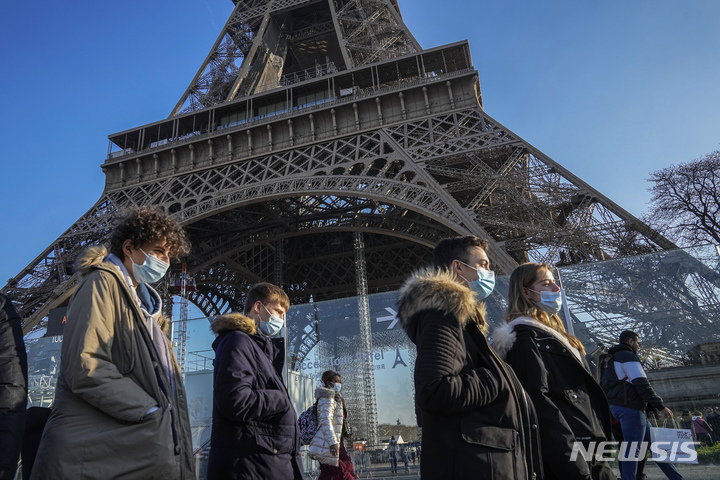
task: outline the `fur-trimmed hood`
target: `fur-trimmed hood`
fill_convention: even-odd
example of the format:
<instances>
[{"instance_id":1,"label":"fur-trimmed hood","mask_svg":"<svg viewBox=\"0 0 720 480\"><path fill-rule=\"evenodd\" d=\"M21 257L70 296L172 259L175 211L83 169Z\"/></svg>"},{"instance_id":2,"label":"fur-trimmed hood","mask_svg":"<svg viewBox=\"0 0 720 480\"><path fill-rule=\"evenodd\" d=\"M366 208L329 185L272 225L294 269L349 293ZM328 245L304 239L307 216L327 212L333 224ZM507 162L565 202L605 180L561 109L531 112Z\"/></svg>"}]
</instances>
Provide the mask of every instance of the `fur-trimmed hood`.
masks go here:
<instances>
[{"instance_id":1,"label":"fur-trimmed hood","mask_svg":"<svg viewBox=\"0 0 720 480\"><path fill-rule=\"evenodd\" d=\"M238 312L233 312L228 314L217 316L212 323L211 328L214 333L218 335L230 331L241 331L249 335L253 335L257 332L256 321Z\"/></svg>"},{"instance_id":2,"label":"fur-trimmed hood","mask_svg":"<svg viewBox=\"0 0 720 480\"><path fill-rule=\"evenodd\" d=\"M102 246L90 246L85 249L77 258L74 263L74 268L80 278L84 277L86 275L105 260L108 255L106 247Z\"/></svg>"},{"instance_id":3,"label":"fur-trimmed hood","mask_svg":"<svg viewBox=\"0 0 720 480\"><path fill-rule=\"evenodd\" d=\"M399 319L411 340L415 342L416 328L416 313L427 310L439 310L456 318L462 328L473 319L478 321L481 327L485 328L485 309L484 304L478 302L476 295L471 289L456 280L453 273L446 269L438 269L430 268L417 271L406 281L400 291L397 304L398 310L397 315Z\"/></svg>"},{"instance_id":4,"label":"fur-trimmed hood","mask_svg":"<svg viewBox=\"0 0 720 480\"><path fill-rule=\"evenodd\" d=\"M315 393L315 397L316 399L325 398L332 398L339 394L334 391L334 389L329 388L321 386L320 386L316 388Z\"/></svg>"},{"instance_id":5,"label":"fur-trimmed hood","mask_svg":"<svg viewBox=\"0 0 720 480\"><path fill-rule=\"evenodd\" d=\"M573 347L563 335L550 327L540 322L529 317L519 317L508 323L503 324L493 331L491 337L491 346L500 357L504 359L515 343L517 336L515 330L515 326L520 325L526 325L540 330L550 335L572 353L581 364L583 363L582 355L577 349Z\"/></svg>"}]
</instances>

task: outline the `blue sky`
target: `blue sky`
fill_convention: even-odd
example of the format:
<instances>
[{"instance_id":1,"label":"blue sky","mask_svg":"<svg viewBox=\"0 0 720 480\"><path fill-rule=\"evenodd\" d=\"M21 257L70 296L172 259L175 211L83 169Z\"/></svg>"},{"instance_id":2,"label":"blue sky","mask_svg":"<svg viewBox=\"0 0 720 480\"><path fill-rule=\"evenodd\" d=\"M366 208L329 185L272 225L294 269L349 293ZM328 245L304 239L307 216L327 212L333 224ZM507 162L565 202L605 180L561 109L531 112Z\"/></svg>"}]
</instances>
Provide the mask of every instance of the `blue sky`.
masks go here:
<instances>
[{"instance_id":1,"label":"blue sky","mask_svg":"<svg viewBox=\"0 0 720 480\"><path fill-rule=\"evenodd\" d=\"M479 70L485 109L490 115L635 215L641 215L649 199L647 178L652 170L693 159L720 147L720 2L713 0L571 0L538 2L529 0L475 1L399 0L405 21L423 47L428 48L468 38L475 67ZM203 61L233 8L231 0L168 0L108 2L84 0L1 3L0 14L5 21L0 33L3 68L0 77L1 205L4 224L0 238L0 286L26 266L98 200L105 181L100 167L107 153L107 135L167 117Z\"/></svg>"}]
</instances>

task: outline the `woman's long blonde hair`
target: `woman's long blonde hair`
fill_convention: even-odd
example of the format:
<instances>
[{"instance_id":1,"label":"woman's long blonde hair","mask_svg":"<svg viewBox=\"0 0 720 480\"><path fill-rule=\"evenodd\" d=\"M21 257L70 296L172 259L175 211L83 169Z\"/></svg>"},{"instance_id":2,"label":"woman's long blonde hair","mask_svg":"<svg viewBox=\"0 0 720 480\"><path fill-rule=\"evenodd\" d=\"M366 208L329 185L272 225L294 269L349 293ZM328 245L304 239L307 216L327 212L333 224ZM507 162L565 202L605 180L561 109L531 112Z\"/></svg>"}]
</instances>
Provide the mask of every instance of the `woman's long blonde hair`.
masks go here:
<instances>
[{"instance_id":1,"label":"woman's long blonde hair","mask_svg":"<svg viewBox=\"0 0 720 480\"><path fill-rule=\"evenodd\" d=\"M541 310L532 302L525 298L523 294L523 289L528 288L539 278L545 277L546 272L552 270L550 266L545 264L531 263L527 263L517 267L512 273L509 280L508 307L505 312L504 317L504 321L508 323L519 317L526 316L530 317L543 324L555 330L565 337L571 345L583 354L585 354L584 347L578 338L568 333L558 315L549 315L545 312Z\"/></svg>"}]
</instances>

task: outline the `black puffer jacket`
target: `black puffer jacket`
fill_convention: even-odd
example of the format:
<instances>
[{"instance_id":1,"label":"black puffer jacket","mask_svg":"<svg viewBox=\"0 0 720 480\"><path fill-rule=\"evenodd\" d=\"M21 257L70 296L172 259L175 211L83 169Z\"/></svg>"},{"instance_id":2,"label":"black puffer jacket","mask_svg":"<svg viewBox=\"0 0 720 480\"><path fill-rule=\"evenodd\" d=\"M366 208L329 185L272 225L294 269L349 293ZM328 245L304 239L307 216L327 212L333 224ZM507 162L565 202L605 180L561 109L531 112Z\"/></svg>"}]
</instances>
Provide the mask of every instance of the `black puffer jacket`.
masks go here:
<instances>
[{"instance_id":1,"label":"black puffer jacket","mask_svg":"<svg viewBox=\"0 0 720 480\"><path fill-rule=\"evenodd\" d=\"M661 398L650 385L639 359L630 345L620 344L610 348L609 352L613 357L616 373L623 372L618 376L619 382L613 388L606 392L610 404L645 411L648 406L655 410L663 410L664 406Z\"/></svg>"},{"instance_id":2,"label":"black puffer jacket","mask_svg":"<svg viewBox=\"0 0 720 480\"><path fill-rule=\"evenodd\" d=\"M5 480L14 478L20 450L25 421L28 377L27 357L22 334L21 320L8 297L0 294L0 479Z\"/></svg>"},{"instance_id":3,"label":"black puffer jacket","mask_svg":"<svg viewBox=\"0 0 720 480\"><path fill-rule=\"evenodd\" d=\"M541 477L537 428L532 407L510 368L492 352L479 325L483 320L483 310L470 289L455 281L451 273L431 270L414 274L401 290L398 301L398 315L410 339L418 347L414 376L418 421L422 427L422 477L426 479L466 479L471 478L516 480Z\"/></svg>"},{"instance_id":4,"label":"black puffer jacket","mask_svg":"<svg viewBox=\"0 0 720 480\"><path fill-rule=\"evenodd\" d=\"M299 446L299 432L296 412L291 402L280 373L283 362L284 350L281 339L270 339L256 331L255 321L238 313L234 313L217 317L211 327L218 336L212 345L216 355L214 363L213 421L208 471L208 479L264 479L303 480Z\"/></svg>"},{"instance_id":5,"label":"black puffer jacket","mask_svg":"<svg viewBox=\"0 0 720 480\"><path fill-rule=\"evenodd\" d=\"M602 441L610 439L611 417L608 403L603 391L589 372L585 359L560 333L529 317L521 317L500 327L492 333L492 345L496 352L514 368L520 381L532 399L536 409L539 421L546 478L569 479L589 479L592 467L579 454L576 461L570 462L574 441ZM605 465L597 465L598 469L604 469Z\"/></svg>"}]
</instances>

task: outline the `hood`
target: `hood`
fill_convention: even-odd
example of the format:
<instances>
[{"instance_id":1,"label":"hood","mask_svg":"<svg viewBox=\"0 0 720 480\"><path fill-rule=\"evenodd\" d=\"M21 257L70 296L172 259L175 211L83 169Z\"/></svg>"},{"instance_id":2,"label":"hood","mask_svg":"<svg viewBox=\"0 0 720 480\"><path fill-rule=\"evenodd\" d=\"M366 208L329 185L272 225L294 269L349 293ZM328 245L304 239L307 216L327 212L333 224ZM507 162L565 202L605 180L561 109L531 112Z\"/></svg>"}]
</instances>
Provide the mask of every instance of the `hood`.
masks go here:
<instances>
[{"instance_id":1,"label":"hood","mask_svg":"<svg viewBox=\"0 0 720 480\"><path fill-rule=\"evenodd\" d=\"M315 393L315 397L316 399L325 398L331 398L335 396L336 392L332 389L325 387L321 386L316 388Z\"/></svg>"},{"instance_id":2,"label":"hood","mask_svg":"<svg viewBox=\"0 0 720 480\"><path fill-rule=\"evenodd\" d=\"M483 329L485 308L483 303L478 302L475 293L469 288L456 281L454 275L448 270L444 269L440 270L431 268L417 271L408 279L400 290L397 303L398 311L397 316L411 340L415 341L417 313L427 310L438 310L455 317L462 328L472 319L477 319Z\"/></svg>"},{"instance_id":3,"label":"hood","mask_svg":"<svg viewBox=\"0 0 720 480\"><path fill-rule=\"evenodd\" d=\"M95 268L101 265L107 256L108 255L107 250L104 246L90 246L85 249L77 258L74 264L74 268L80 278L90 273Z\"/></svg>"},{"instance_id":4,"label":"hood","mask_svg":"<svg viewBox=\"0 0 720 480\"><path fill-rule=\"evenodd\" d=\"M228 314L217 316L213 321L211 325L211 330L218 335L231 331L241 331L249 335L254 335L256 332L256 324L254 320L238 312L234 312Z\"/></svg>"},{"instance_id":5,"label":"hood","mask_svg":"<svg viewBox=\"0 0 720 480\"><path fill-rule=\"evenodd\" d=\"M512 325L504 323L493 331L490 337L490 343L493 349L502 359L506 359L507 352L512 348L516 340L516 334Z\"/></svg>"},{"instance_id":6,"label":"hood","mask_svg":"<svg viewBox=\"0 0 720 480\"><path fill-rule=\"evenodd\" d=\"M118 275L122 282L125 283L122 273L118 267L112 263L107 261L108 253L105 246L90 246L83 250L74 263L74 268L79 280L97 268L104 268ZM162 307L162 300L158 293L148 285L144 285L144 295L148 296L149 302L144 303L145 306L151 304L155 307L152 312L148 312L158 324L164 334L167 334L170 324L169 319L160 311Z\"/></svg>"},{"instance_id":7,"label":"hood","mask_svg":"<svg viewBox=\"0 0 720 480\"><path fill-rule=\"evenodd\" d=\"M504 360L507 354L514 344L516 339L515 327L519 325L526 325L542 331L551 336L563 345L567 350L573 354L580 363L583 363L583 356L577 349L573 347L563 335L550 327L540 322L529 317L519 317L508 323L502 325L493 331L491 338L491 345L493 349Z\"/></svg>"}]
</instances>

